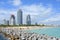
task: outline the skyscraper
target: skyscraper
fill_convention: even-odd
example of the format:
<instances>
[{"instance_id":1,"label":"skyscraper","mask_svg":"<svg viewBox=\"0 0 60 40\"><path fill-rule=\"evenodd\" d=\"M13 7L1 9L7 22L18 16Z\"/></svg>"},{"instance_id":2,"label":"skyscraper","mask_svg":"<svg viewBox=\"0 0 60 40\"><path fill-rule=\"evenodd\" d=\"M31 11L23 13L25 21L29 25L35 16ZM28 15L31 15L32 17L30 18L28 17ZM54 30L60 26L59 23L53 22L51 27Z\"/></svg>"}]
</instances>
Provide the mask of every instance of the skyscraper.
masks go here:
<instances>
[{"instance_id":1,"label":"skyscraper","mask_svg":"<svg viewBox=\"0 0 60 40\"><path fill-rule=\"evenodd\" d=\"M27 15L26 21L27 25L31 25L31 19L30 15Z\"/></svg>"},{"instance_id":2,"label":"skyscraper","mask_svg":"<svg viewBox=\"0 0 60 40\"><path fill-rule=\"evenodd\" d=\"M23 23L22 11L20 8L17 13L17 21L18 25L22 25Z\"/></svg>"},{"instance_id":3,"label":"skyscraper","mask_svg":"<svg viewBox=\"0 0 60 40\"><path fill-rule=\"evenodd\" d=\"M4 21L4 25L7 25L7 20L6 19L2 20Z\"/></svg>"},{"instance_id":4,"label":"skyscraper","mask_svg":"<svg viewBox=\"0 0 60 40\"><path fill-rule=\"evenodd\" d=\"M15 16L12 14L10 18L10 25L15 25Z\"/></svg>"},{"instance_id":5,"label":"skyscraper","mask_svg":"<svg viewBox=\"0 0 60 40\"><path fill-rule=\"evenodd\" d=\"M7 25L9 25L9 20L6 21Z\"/></svg>"}]
</instances>

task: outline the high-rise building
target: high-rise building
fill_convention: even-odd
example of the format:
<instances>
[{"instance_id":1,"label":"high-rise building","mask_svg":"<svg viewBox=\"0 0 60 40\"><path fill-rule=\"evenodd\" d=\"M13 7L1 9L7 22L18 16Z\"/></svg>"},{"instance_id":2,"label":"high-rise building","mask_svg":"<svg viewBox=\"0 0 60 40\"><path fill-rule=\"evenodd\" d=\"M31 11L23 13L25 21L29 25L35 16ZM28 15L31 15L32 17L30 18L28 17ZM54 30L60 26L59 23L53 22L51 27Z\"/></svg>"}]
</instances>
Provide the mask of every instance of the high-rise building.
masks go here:
<instances>
[{"instance_id":1,"label":"high-rise building","mask_svg":"<svg viewBox=\"0 0 60 40\"><path fill-rule=\"evenodd\" d=\"M9 20L4 19L4 25L9 25Z\"/></svg>"},{"instance_id":2,"label":"high-rise building","mask_svg":"<svg viewBox=\"0 0 60 40\"><path fill-rule=\"evenodd\" d=\"M15 25L15 16L12 14L10 18L10 25Z\"/></svg>"},{"instance_id":3,"label":"high-rise building","mask_svg":"<svg viewBox=\"0 0 60 40\"><path fill-rule=\"evenodd\" d=\"M4 21L4 25L7 25L7 20L6 19L2 20Z\"/></svg>"},{"instance_id":4,"label":"high-rise building","mask_svg":"<svg viewBox=\"0 0 60 40\"><path fill-rule=\"evenodd\" d=\"M26 21L27 25L31 25L31 19L30 15L27 15Z\"/></svg>"},{"instance_id":5,"label":"high-rise building","mask_svg":"<svg viewBox=\"0 0 60 40\"><path fill-rule=\"evenodd\" d=\"M7 25L9 25L9 20L6 21Z\"/></svg>"},{"instance_id":6,"label":"high-rise building","mask_svg":"<svg viewBox=\"0 0 60 40\"><path fill-rule=\"evenodd\" d=\"M17 13L17 21L18 25L22 25L23 23L22 11L20 8Z\"/></svg>"}]
</instances>

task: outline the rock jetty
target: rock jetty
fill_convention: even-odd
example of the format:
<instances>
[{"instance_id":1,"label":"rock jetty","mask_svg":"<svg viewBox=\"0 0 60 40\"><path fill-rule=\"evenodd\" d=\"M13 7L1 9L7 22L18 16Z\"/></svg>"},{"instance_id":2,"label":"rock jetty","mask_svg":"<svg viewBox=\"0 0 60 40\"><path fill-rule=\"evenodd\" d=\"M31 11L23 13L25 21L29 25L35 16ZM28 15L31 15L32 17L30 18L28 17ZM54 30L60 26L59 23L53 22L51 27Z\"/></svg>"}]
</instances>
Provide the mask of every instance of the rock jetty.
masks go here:
<instances>
[{"instance_id":1,"label":"rock jetty","mask_svg":"<svg viewBox=\"0 0 60 40\"><path fill-rule=\"evenodd\" d=\"M1 32L4 36L6 38L9 40L60 40L60 38L59 38L48 36L44 34L31 33L25 31L20 29L15 29L5 28L1 28L0 30L0 34Z\"/></svg>"}]
</instances>

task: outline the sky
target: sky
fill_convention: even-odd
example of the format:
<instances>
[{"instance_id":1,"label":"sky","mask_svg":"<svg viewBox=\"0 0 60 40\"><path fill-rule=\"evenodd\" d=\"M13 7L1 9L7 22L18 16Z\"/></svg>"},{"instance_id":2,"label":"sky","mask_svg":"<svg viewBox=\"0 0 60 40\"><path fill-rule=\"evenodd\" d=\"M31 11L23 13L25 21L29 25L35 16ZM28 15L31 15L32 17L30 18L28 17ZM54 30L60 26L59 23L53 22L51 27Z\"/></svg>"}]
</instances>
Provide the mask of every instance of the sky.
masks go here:
<instances>
[{"instance_id":1,"label":"sky","mask_svg":"<svg viewBox=\"0 0 60 40\"><path fill-rule=\"evenodd\" d=\"M17 12L20 8L22 10L23 14L23 23L26 24L26 16L30 14L31 16L31 20L32 24L38 23L39 24L60 24L60 0L0 0L0 23L3 23L3 19L10 20L11 13L12 14L14 14L16 18L16 23L17 21Z\"/></svg>"}]
</instances>

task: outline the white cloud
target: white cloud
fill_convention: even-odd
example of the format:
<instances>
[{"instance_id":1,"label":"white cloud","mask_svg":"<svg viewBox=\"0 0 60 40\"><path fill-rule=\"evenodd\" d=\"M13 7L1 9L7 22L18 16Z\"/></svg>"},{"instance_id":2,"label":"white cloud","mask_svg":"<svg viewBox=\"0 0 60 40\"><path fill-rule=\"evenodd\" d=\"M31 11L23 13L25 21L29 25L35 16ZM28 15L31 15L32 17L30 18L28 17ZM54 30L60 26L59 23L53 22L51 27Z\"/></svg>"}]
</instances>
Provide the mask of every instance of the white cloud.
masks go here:
<instances>
[{"instance_id":1,"label":"white cloud","mask_svg":"<svg viewBox=\"0 0 60 40\"><path fill-rule=\"evenodd\" d=\"M55 22L60 21L60 14L56 15L47 19L46 19L41 22L47 23L51 22Z\"/></svg>"},{"instance_id":2,"label":"white cloud","mask_svg":"<svg viewBox=\"0 0 60 40\"><path fill-rule=\"evenodd\" d=\"M41 16L49 14L51 14L52 10L51 6L50 8L49 6L48 8L42 5L36 5L32 4L34 5L22 6L22 8L24 11L25 12L32 15L36 15L34 14L39 15L40 13Z\"/></svg>"},{"instance_id":3,"label":"white cloud","mask_svg":"<svg viewBox=\"0 0 60 40\"><path fill-rule=\"evenodd\" d=\"M18 6L22 4L21 0L13 0L12 2L14 3L11 3L15 6Z\"/></svg>"},{"instance_id":4,"label":"white cloud","mask_svg":"<svg viewBox=\"0 0 60 40\"><path fill-rule=\"evenodd\" d=\"M17 7L21 5L22 3L22 1L20 0L8 0L6 3L10 5L17 6ZM5 3L5 2L4 1L4 3Z\"/></svg>"}]
</instances>

